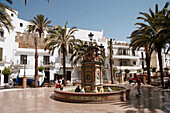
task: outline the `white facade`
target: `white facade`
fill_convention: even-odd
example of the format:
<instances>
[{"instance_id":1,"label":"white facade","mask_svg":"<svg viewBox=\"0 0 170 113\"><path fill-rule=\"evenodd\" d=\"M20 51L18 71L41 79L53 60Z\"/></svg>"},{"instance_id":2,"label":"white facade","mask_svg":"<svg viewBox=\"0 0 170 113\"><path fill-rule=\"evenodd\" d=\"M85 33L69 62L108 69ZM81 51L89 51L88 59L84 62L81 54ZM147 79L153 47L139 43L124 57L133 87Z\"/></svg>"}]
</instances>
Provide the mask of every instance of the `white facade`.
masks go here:
<instances>
[{"instance_id":1,"label":"white facade","mask_svg":"<svg viewBox=\"0 0 170 113\"><path fill-rule=\"evenodd\" d=\"M14 73L11 75L15 78L18 74L20 78L24 76L24 71L25 69L25 74L27 78L31 78L32 79L34 78L35 68L35 61L34 57L35 53L35 50L30 48L19 48L19 43L15 41L15 36L17 36L17 32L25 33L27 25L31 24L30 23L21 19L18 18L18 13L16 10L16 14L12 13L9 10L8 13L11 17L13 26L14 26L14 30L10 30L10 34L4 27L3 29L4 31L4 35L0 37L0 48L2 48L2 59L0 62L0 68L1 72L0 85L4 85L3 80L4 82L4 78L2 74L2 70L3 70L5 66L12 66L14 70L13 69ZM133 54L131 50L126 42L114 41L113 48L114 46L113 53L113 58L114 62L113 67L116 66L119 70L130 69L130 73L136 73L136 70L142 68L142 64L141 53L142 51L145 59L145 54L144 49L141 49ZM62 71L62 55L58 55L58 51L56 49L54 55L48 54L48 51L44 51L43 49L38 49L38 64L39 66L43 66L47 69L43 72L39 72L39 79L40 85L44 80L45 78L49 80L54 80L56 74L60 71ZM92 40L95 41L99 44L103 44L106 51L106 56L107 56L105 68L106 69L105 76L105 80L110 80L109 59L108 61L109 51L107 48L107 44L108 38L104 37L103 30L99 31L95 31L78 29L78 31L74 34L76 39L80 39L83 41L89 41L89 39L88 35L91 31L94 35ZM67 74L70 75L70 78L72 80L67 82L72 83L75 81L80 81L81 79L81 71L80 64L76 66L71 65L70 59L71 55L72 54L68 54L68 56L66 56L66 68ZM21 62L21 58L22 54L27 56L27 64L25 65ZM45 63L44 59L50 59L48 60L48 64ZM120 61L122 61L123 65L120 65ZM46 75L50 75L48 79ZM168 64L169 62L168 56L168 59Z\"/></svg>"}]
</instances>

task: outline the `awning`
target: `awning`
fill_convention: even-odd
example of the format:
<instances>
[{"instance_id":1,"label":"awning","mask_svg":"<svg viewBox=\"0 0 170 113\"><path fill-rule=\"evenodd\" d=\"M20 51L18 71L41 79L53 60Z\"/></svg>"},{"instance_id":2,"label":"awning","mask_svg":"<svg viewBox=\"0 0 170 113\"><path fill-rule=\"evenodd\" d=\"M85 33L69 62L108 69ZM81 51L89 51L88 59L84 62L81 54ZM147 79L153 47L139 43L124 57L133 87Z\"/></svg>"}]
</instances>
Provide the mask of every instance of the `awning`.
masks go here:
<instances>
[{"instance_id":1,"label":"awning","mask_svg":"<svg viewBox=\"0 0 170 113\"><path fill-rule=\"evenodd\" d=\"M56 72L56 74L61 75L63 75L63 71L61 70L60 70Z\"/></svg>"}]
</instances>

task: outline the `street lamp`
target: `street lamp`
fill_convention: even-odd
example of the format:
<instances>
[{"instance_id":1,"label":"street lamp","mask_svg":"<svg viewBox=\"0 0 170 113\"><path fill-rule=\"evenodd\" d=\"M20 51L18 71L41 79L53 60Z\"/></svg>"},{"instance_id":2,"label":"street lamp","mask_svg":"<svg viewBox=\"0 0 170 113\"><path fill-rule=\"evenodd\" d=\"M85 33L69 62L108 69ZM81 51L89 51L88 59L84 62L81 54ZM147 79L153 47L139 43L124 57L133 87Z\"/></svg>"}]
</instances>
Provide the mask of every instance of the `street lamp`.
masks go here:
<instances>
[{"instance_id":1,"label":"street lamp","mask_svg":"<svg viewBox=\"0 0 170 113\"><path fill-rule=\"evenodd\" d=\"M23 60L24 58L24 78L25 76L25 72L26 60L26 56L24 56Z\"/></svg>"},{"instance_id":2,"label":"street lamp","mask_svg":"<svg viewBox=\"0 0 170 113\"><path fill-rule=\"evenodd\" d=\"M25 76L25 71L26 61L27 59L25 54L23 58L24 62L23 60L24 66L24 76L22 81L23 85L23 88L26 88L27 86L27 78Z\"/></svg>"},{"instance_id":3,"label":"street lamp","mask_svg":"<svg viewBox=\"0 0 170 113\"><path fill-rule=\"evenodd\" d=\"M91 33L87 35L89 36L91 43L92 41L93 36L95 35L90 32Z\"/></svg>"}]
</instances>

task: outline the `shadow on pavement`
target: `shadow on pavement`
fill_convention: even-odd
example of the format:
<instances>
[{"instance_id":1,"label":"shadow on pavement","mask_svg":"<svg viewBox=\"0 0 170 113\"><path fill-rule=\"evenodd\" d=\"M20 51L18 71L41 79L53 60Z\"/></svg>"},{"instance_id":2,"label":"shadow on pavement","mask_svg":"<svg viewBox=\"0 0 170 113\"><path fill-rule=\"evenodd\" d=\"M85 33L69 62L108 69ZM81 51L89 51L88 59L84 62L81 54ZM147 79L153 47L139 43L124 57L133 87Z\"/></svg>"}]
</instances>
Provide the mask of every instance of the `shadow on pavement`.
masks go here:
<instances>
[{"instance_id":1,"label":"shadow on pavement","mask_svg":"<svg viewBox=\"0 0 170 113\"><path fill-rule=\"evenodd\" d=\"M125 109L132 108L132 107L137 109L137 111L135 110L127 110L126 113L137 113L135 112L145 113L145 111L153 113L158 113L160 111L168 113L170 113L170 92L168 89L167 91L165 90L160 89L153 87L149 87L143 86L142 89L142 95L140 97L134 96L129 100L124 102L120 102L112 103L112 105L118 105Z\"/></svg>"}]
</instances>

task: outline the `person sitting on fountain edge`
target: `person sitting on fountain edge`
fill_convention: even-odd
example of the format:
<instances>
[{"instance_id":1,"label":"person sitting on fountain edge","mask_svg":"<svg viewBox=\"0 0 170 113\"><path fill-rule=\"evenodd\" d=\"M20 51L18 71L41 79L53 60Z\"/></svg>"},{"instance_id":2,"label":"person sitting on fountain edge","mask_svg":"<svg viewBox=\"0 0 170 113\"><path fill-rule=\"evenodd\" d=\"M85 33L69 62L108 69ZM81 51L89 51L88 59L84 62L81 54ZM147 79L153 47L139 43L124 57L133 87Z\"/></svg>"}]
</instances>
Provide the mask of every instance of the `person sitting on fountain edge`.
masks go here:
<instances>
[{"instance_id":1,"label":"person sitting on fountain edge","mask_svg":"<svg viewBox=\"0 0 170 113\"><path fill-rule=\"evenodd\" d=\"M80 92L80 89L79 84L75 90L75 92Z\"/></svg>"},{"instance_id":2,"label":"person sitting on fountain edge","mask_svg":"<svg viewBox=\"0 0 170 113\"><path fill-rule=\"evenodd\" d=\"M61 81L58 81L56 85L56 88L60 88L60 90L63 90L63 87L61 85Z\"/></svg>"}]
</instances>

